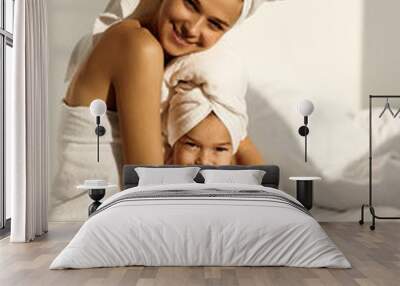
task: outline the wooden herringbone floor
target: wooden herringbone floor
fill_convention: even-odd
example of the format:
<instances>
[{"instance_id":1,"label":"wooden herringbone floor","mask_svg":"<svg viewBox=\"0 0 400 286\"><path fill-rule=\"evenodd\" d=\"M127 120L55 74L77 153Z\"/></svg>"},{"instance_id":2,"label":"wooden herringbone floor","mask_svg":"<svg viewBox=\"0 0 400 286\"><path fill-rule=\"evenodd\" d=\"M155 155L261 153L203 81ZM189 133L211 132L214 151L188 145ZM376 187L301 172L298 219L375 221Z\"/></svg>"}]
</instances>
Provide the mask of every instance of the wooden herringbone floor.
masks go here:
<instances>
[{"instance_id":1,"label":"wooden herringbone floor","mask_svg":"<svg viewBox=\"0 0 400 286\"><path fill-rule=\"evenodd\" d=\"M132 267L77 270L48 270L49 264L67 243L78 229L81 224L73 223L51 223L49 233L35 242L27 244L9 244L8 239L0 241L0 286L35 285L69 286L80 285L131 285L142 286L165 285L169 286L190 285L217 285L238 286L287 285L291 286L298 285L365 285L400 286L400 224L392 222L379 222L375 232L370 231L367 225L361 226L356 223L322 223L323 227L343 252L353 265L353 269L346 270L334 269L314 269L279 267Z\"/></svg>"}]
</instances>

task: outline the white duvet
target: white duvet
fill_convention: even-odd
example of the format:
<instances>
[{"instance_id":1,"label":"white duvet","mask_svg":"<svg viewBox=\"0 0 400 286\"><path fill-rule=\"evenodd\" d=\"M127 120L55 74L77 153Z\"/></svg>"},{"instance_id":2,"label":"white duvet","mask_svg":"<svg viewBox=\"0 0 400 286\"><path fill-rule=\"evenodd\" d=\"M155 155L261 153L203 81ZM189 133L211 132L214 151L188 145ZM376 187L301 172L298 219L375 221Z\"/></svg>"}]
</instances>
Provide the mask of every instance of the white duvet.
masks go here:
<instances>
[{"instance_id":1,"label":"white duvet","mask_svg":"<svg viewBox=\"0 0 400 286\"><path fill-rule=\"evenodd\" d=\"M135 187L116 194L104 201L97 213L87 220L72 240L51 264L49 269L106 267L136 265L155 266L245 266L281 266L351 268L350 264L313 217L299 207L299 203L295 199L281 191L263 186L230 184L192 184L159 185ZM138 196L157 193L163 194L177 190L174 197L139 198L129 199L130 196ZM207 195L218 192L235 193L231 196L223 197ZM186 192L198 192L202 197L180 195ZM253 197L251 191L261 191L256 194L262 197ZM271 197L266 199L262 196Z\"/></svg>"}]
</instances>

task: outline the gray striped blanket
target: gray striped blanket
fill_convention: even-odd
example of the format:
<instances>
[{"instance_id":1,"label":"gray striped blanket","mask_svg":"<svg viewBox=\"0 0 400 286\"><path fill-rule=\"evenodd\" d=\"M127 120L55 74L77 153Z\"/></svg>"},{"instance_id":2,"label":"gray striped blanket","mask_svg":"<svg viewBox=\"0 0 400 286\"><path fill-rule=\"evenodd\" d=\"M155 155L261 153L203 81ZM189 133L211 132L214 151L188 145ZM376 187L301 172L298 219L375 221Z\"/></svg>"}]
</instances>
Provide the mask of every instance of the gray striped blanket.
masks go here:
<instances>
[{"instance_id":1,"label":"gray striped blanket","mask_svg":"<svg viewBox=\"0 0 400 286\"><path fill-rule=\"evenodd\" d=\"M112 207L127 201L137 201L160 200L189 200L193 199L200 200L202 199L207 200L252 200L273 202L290 206L306 214L311 216L308 210L298 202L287 197L273 192L257 190L233 190L235 191L219 190L210 188L206 188L201 190L173 190L151 191L145 191L129 192L106 204L99 207L99 209L92 213L91 217Z\"/></svg>"}]
</instances>

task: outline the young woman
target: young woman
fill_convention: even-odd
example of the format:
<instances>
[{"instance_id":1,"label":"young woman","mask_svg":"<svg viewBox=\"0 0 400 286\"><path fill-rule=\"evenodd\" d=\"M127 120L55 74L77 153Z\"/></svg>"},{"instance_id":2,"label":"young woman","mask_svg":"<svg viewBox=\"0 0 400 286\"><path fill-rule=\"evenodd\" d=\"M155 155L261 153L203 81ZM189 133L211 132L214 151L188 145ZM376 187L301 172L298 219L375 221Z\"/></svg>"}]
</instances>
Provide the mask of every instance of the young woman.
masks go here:
<instances>
[{"instance_id":1,"label":"young woman","mask_svg":"<svg viewBox=\"0 0 400 286\"><path fill-rule=\"evenodd\" d=\"M92 100L99 98L105 101L109 110L118 111L119 124L122 143L123 164L163 164L163 149L161 135L160 112L160 96L164 67L172 58L207 49L213 46L235 23L241 14L244 0L163 0L155 14L150 17L136 18L128 18L110 27L97 42L87 59L79 68L72 79L64 100L67 105L72 107L81 106L89 106ZM240 161L241 154L251 151L254 146L247 137L240 145L238 153L238 163L245 163ZM260 158L255 158L254 162L250 159L249 164L258 162Z\"/></svg>"}]
</instances>

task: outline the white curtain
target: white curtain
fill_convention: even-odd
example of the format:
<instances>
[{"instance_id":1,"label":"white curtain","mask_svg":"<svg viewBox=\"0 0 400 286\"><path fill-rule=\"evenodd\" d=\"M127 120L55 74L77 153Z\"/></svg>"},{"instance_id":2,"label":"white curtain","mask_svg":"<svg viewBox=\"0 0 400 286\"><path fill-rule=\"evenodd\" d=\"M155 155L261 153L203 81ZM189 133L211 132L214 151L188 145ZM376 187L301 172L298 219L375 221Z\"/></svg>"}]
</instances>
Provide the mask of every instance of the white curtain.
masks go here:
<instances>
[{"instance_id":1,"label":"white curtain","mask_svg":"<svg viewBox=\"0 0 400 286\"><path fill-rule=\"evenodd\" d=\"M6 112L7 134L10 143L6 148L7 152L6 163L10 169L9 176L11 191L11 233L10 242L27 242L32 240L46 232L48 227L47 218L48 164L48 144L47 111L48 85L47 17L45 0L16 0L15 5L14 59L15 63L13 77L13 92L10 97L5 99L9 101L9 108Z\"/></svg>"}]
</instances>

